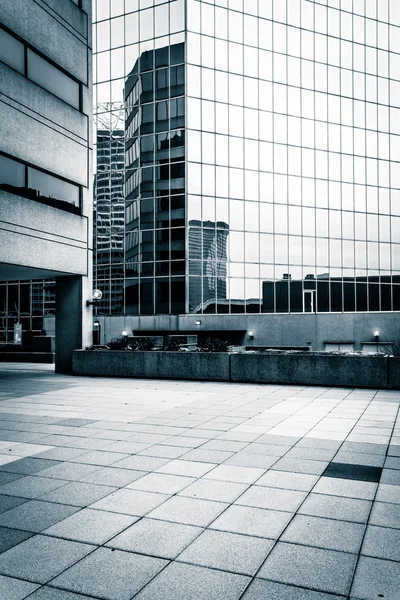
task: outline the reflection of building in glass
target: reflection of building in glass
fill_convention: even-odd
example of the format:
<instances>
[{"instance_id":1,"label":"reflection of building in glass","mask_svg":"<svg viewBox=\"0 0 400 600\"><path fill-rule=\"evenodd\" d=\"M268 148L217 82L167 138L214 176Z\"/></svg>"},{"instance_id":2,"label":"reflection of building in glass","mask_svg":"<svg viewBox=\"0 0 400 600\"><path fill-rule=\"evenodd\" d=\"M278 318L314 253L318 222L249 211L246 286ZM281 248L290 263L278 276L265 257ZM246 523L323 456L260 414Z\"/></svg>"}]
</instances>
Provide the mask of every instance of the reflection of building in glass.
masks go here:
<instances>
[{"instance_id":1,"label":"reflection of building in glass","mask_svg":"<svg viewBox=\"0 0 400 600\"><path fill-rule=\"evenodd\" d=\"M94 279L96 286L102 289L103 296L98 307L98 312L123 312L123 305L122 296L124 272L124 223L125 219L124 198L124 130L109 128L97 131L97 170L94 182L95 205L94 222Z\"/></svg>"},{"instance_id":2,"label":"reflection of building in glass","mask_svg":"<svg viewBox=\"0 0 400 600\"><path fill-rule=\"evenodd\" d=\"M227 280L227 240L229 233L229 226L223 222L219 222L191 220L189 224L188 236L189 256L189 268L191 276L189 294L190 301L197 304L190 304L189 309L190 313L215 313L217 304L221 303L226 306L227 294L226 284Z\"/></svg>"},{"instance_id":3,"label":"reflection of building in glass","mask_svg":"<svg viewBox=\"0 0 400 600\"><path fill-rule=\"evenodd\" d=\"M301 312L310 313L342 312L391 311L393 306L400 306L400 276L393 276L347 277L331 277L328 273L315 276L307 275L304 281L291 279L290 274L286 274L281 281L263 281L263 301L262 310L266 313L297 313Z\"/></svg>"},{"instance_id":4,"label":"reflection of building in glass","mask_svg":"<svg viewBox=\"0 0 400 600\"><path fill-rule=\"evenodd\" d=\"M126 107L125 138L125 165L126 219L125 252L127 277L126 284L126 309L128 314L176 314L185 312L185 166L184 61L184 44L177 44L143 52L133 67L127 78L124 92Z\"/></svg>"},{"instance_id":5,"label":"reflection of building in glass","mask_svg":"<svg viewBox=\"0 0 400 600\"><path fill-rule=\"evenodd\" d=\"M43 317L55 316L55 282L39 280L41 281L7 282L0 282L0 343L12 343L13 339L13 328L15 323L22 323L23 339L28 332L32 332L38 334L43 330Z\"/></svg>"}]
</instances>

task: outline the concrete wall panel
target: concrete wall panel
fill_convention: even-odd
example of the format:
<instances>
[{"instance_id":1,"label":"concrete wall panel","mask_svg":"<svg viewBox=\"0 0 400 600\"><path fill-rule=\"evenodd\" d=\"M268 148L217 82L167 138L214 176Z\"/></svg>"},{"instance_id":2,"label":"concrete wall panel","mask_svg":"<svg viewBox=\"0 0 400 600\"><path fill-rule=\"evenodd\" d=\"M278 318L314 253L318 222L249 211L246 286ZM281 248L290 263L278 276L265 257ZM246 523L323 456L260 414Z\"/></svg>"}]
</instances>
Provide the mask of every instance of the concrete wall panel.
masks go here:
<instances>
[{"instance_id":1,"label":"concrete wall panel","mask_svg":"<svg viewBox=\"0 0 400 600\"><path fill-rule=\"evenodd\" d=\"M56 63L86 85L88 80L87 59L87 51L85 41L86 24L87 16L72 2L65 2L61 0L54 2L57 7L70 21L61 19L48 5L40 0L35 1L19 0L0 0L0 13L3 24L33 46L42 52ZM66 4L65 8L61 9L61 4Z\"/></svg>"},{"instance_id":2,"label":"concrete wall panel","mask_svg":"<svg viewBox=\"0 0 400 600\"><path fill-rule=\"evenodd\" d=\"M2 124L1 149L16 157L57 174L84 186L88 186L87 148L85 143L78 143L66 134L65 136L49 125L44 125L32 115L27 114L4 102L0 102L0 109L2 117Z\"/></svg>"}]
</instances>

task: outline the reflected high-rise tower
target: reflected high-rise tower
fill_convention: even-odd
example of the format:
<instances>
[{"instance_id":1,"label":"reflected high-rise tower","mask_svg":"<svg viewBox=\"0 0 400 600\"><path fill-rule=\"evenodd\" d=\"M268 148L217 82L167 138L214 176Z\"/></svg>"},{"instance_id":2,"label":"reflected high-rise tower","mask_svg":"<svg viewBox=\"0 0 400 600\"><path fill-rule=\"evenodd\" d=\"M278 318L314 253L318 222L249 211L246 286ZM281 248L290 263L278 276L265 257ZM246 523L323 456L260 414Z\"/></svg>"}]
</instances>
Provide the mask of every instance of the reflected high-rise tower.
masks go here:
<instances>
[{"instance_id":1,"label":"reflected high-rise tower","mask_svg":"<svg viewBox=\"0 0 400 600\"><path fill-rule=\"evenodd\" d=\"M305 344L308 337L317 348L328 335L352 336L356 344L377 328L391 335L394 312L400 310L400 93L400 13L397 1L322 3L305 0L215 0L133 1L127 4L95 1L96 91L100 115L106 105L111 116L123 106L125 204L123 289L116 305L101 311L105 314L131 315L128 327L143 331L192 329L197 318L202 330L259 331L259 344L278 329L281 343Z\"/></svg>"}]
</instances>

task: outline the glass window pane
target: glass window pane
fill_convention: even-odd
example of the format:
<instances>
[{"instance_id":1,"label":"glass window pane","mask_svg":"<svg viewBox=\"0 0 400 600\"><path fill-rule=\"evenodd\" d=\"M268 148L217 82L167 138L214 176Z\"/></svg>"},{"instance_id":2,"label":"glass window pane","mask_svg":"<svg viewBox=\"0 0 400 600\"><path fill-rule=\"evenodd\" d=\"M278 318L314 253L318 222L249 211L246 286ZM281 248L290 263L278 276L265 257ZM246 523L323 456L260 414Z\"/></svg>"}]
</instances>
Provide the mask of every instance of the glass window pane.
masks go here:
<instances>
[{"instance_id":1,"label":"glass window pane","mask_svg":"<svg viewBox=\"0 0 400 600\"><path fill-rule=\"evenodd\" d=\"M14 188L20 188L25 187L25 167L23 164L1 155L0 156L0 188L7 190L10 185Z\"/></svg>"},{"instance_id":2,"label":"glass window pane","mask_svg":"<svg viewBox=\"0 0 400 600\"><path fill-rule=\"evenodd\" d=\"M77 109L79 109L80 99L79 88L79 84L55 67L46 61L35 53L28 49L28 77L33 81L38 84Z\"/></svg>"},{"instance_id":3,"label":"glass window pane","mask_svg":"<svg viewBox=\"0 0 400 600\"><path fill-rule=\"evenodd\" d=\"M2 29L0 29L0 60L21 73L24 74L24 45Z\"/></svg>"},{"instance_id":4,"label":"glass window pane","mask_svg":"<svg viewBox=\"0 0 400 600\"><path fill-rule=\"evenodd\" d=\"M28 166L28 187L37 191L38 195L49 198L66 202L76 207L79 207L79 186L64 181L60 179L32 168Z\"/></svg>"}]
</instances>

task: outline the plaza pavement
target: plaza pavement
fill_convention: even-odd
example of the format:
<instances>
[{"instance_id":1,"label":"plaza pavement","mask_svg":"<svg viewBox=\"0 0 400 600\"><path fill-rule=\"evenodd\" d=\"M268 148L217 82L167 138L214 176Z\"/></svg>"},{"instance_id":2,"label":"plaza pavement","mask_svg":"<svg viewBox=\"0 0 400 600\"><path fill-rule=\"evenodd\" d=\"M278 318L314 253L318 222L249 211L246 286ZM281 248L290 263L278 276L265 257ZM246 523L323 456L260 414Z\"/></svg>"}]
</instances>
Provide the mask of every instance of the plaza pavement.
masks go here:
<instances>
[{"instance_id":1,"label":"plaza pavement","mask_svg":"<svg viewBox=\"0 0 400 600\"><path fill-rule=\"evenodd\" d=\"M0 375L0 600L86 600L90 598L112 600L367 600L400 600L400 430L398 413L400 392L320 387L95 378L55 375L51 365L1 364Z\"/></svg>"}]
</instances>

